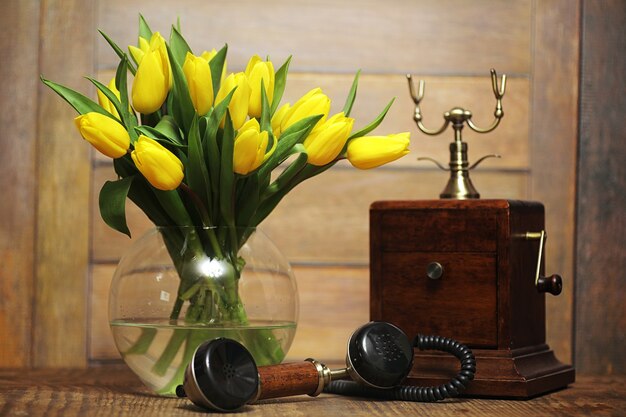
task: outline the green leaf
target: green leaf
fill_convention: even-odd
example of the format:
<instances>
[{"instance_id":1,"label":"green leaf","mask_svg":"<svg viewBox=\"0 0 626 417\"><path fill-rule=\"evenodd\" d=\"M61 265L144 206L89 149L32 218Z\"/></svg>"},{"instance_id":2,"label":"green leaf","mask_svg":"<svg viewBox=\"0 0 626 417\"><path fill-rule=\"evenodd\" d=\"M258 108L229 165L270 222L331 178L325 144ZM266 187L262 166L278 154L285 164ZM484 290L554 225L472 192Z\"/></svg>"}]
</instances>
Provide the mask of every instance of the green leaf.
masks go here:
<instances>
[{"instance_id":1,"label":"green leaf","mask_svg":"<svg viewBox=\"0 0 626 417\"><path fill-rule=\"evenodd\" d=\"M186 56L187 52L191 52L191 49L179 31L173 26L172 27L170 37L170 42L169 46L172 52L172 55L178 64L182 67L185 61Z\"/></svg>"},{"instance_id":2,"label":"green leaf","mask_svg":"<svg viewBox=\"0 0 626 417\"><path fill-rule=\"evenodd\" d=\"M237 213L236 224L239 226L245 226L249 225L258 205L260 197L260 188L258 172L246 177L243 181L243 186L237 190Z\"/></svg>"},{"instance_id":3,"label":"green leaf","mask_svg":"<svg viewBox=\"0 0 626 417\"><path fill-rule=\"evenodd\" d=\"M289 56L285 63L278 69L275 74L275 78L273 98L271 109L271 115L273 116L280 104L286 85L286 81L288 70L292 56Z\"/></svg>"},{"instance_id":4,"label":"green leaf","mask_svg":"<svg viewBox=\"0 0 626 417\"><path fill-rule=\"evenodd\" d=\"M212 149L209 149L214 143L217 148L217 133L222 120L224 120L230 102L235 90L234 88L225 98L212 109L208 115L206 129L204 135L204 142L207 149L207 155L213 154ZM212 178L213 174L211 174Z\"/></svg>"},{"instance_id":5,"label":"green leaf","mask_svg":"<svg viewBox=\"0 0 626 417\"><path fill-rule=\"evenodd\" d=\"M214 125L216 129L221 122L221 120L225 117L228 106L237 87L234 87L229 93L221 102L216 104L210 118L211 122L210 121L209 126ZM213 121L217 121L217 124L214 124Z\"/></svg>"},{"instance_id":6,"label":"green leaf","mask_svg":"<svg viewBox=\"0 0 626 417\"><path fill-rule=\"evenodd\" d=\"M352 134L348 139L349 140L366 135L376 128L382 122L395 99L394 97L388 104L378 116L369 124L357 132Z\"/></svg>"},{"instance_id":7,"label":"green leaf","mask_svg":"<svg viewBox=\"0 0 626 417\"><path fill-rule=\"evenodd\" d=\"M223 70L225 64L228 46L226 43L216 54L209 62L209 65L211 73L213 89L214 96L216 96L220 87Z\"/></svg>"},{"instance_id":8,"label":"green leaf","mask_svg":"<svg viewBox=\"0 0 626 417\"><path fill-rule=\"evenodd\" d=\"M144 18L140 13L139 18L139 36L142 37L147 40L150 41L151 38L153 34L148 24Z\"/></svg>"},{"instance_id":9,"label":"green leaf","mask_svg":"<svg viewBox=\"0 0 626 417\"><path fill-rule=\"evenodd\" d=\"M116 174L123 178L135 176L127 196L140 208L155 225L160 226L176 225L177 224L168 214L155 193L156 189L154 189L137 169L134 164L131 157L128 154L120 158L114 159L113 163Z\"/></svg>"},{"instance_id":10,"label":"green leaf","mask_svg":"<svg viewBox=\"0 0 626 417\"><path fill-rule=\"evenodd\" d=\"M100 213L105 223L115 230L125 234L129 237L132 237L127 225L125 210L125 204L128 193L135 176L129 176L116 181L106 181L99 194L99 203Z\"/></svg>"},{"instance_id":11,"label":"green leaf","mask_svg":"<svg viewBox=\"0 0 626 417\"><path fill-rule=\"evenodd\" d=\"M298 153L298 155L280 175L276 179L270 186L270 189L283 189L288 187L288 185L302 170L307 165L308 155L305 146L299 143L292 148L292 154Z\"/></svg>"},{"instance_id":12,"label":"green leaf","mask_svg":"<svg viewBox=\"0 0 626 417\"><path fill-rule=\"evenodd\" d=\"M172 142L178 144L183 145L184 143L183 139L182 139L180 130L175 121L171 116L165 114L159 122L155 127L155 129L162 133L165 137L169 138Z\"/></svg>"},{"instance_id":13,"label":"green leaf","mask_svg":"<svg viewBox=\"0 0 626 417\"><path fill-rule=\"evenodd\" d=\"M271 114L269 106L269 102L264 84L264 80L261 78L261 109L260 130L265 131L272 132L271 119Z\"/></svg>"},{"instance_id":14,"label":"green leaf","mask_svg":"<svg viewBox=\"0 0 626 417\"><path fill-rule=\"evenodd\" d=\"M180 196L176 190L163 191L153 188L153 192L163 209L173 221L175 225L182 226L190 226L194 224Z\"/></svg>"},{"instance_id":15,"label":"green leaf","mask_svg":"<svg viewBox=\"0 0 626 417\"><path fill-rule=\"evenodd\" d=\"M205 164L208 168L209 174L209 178L211 189L212 200L213 205L210 209L212 213L216 213L218 211L219 199L219 178L221 166L220 151L217 142L217 133L219 122L217 119L213 119L214 110L211 110L208 116L205 116L200 120L206 123L202 140L205 148L204 157L205 155Z\"/></svg>"},{"instance_id":16,"label":"green leaf","mask_svg":"<svg viewBox=\"0 0 626 417\"><path fill-rule=\"evenodd\" d=\"M88 98L80 93L62 85L50 81L41 77L42 82L54 91L60 96L72 107L80 114L85 114L91 112L96 112L115 119L112 115L92 100Z\"/></svg>"},{"instance_id":17,"label":"green leaf","mask_svg":"<svg viewBox=\"0 0 626 417\"><path fill-rule=\"evenodd\" d=\"M198 124L198 118L194 117L190 130L188 140L188 163L186 166L186 174L187 182L192 191L198 196L205 205L205 211L207 207L207 202L209 202L211 189L210 190L209 174L205 162Z\"/></svg>"},{"instance_id":18,"label":"green leaf","mask_svg":"<svg viewBox=\"0 0 626 417\"><path fill-rule=\"evenodd\" d=\"M86 77L91 83L95 85L97 89L101 91L111 102L121 116L121 104L119 100L115 94L105 85L95 79L90 77ZM121 122L126 126L126 124L123 119Z\"/></svg>"},{"instance_id":19,"label":"green leaf","mask_svg":"<svg viewBox=\"0 0 626 417\"><path fill-rule=\"evenodd\" d=\"M127 94L120 93L120 98L125 101L126 105L124 106L113 92L106 86L93 78L87 77L87 79L93 83L112 103L120 116L122 124L124 125L129 133L131 139L131 143L136 143L137 135L134 128L137 126L137 121L135 115L129 111ZM122 80L121 87L126 91L125 73L127 68L125 64L127 61L125 59L120 62L120 66L118 68L118 73L124 74L120 76Z\"/></svg>"},{"instance_id":20,"label":"green leaf","mask_svg":"<svg viewBox=\"0 0 626 417\"><path fill-rule=\"evenodd\" d=\"M170 92L173 104L170 108L173 116L177 123L183 130L183 132L188 132L193 118L195 114L195 110L189 94L187 83L181 67L176 61L173 55L172 49L168 45L167 49L173 76L172 90Z\"/></svg>"},{"instance_id":21,"label":"green leaf","mask_svg":"<svg viewBox=\"0 0 626 417\"><path fill-rule=\"evenodd\" d=\"M127 55L126 54L110 37L100 30L99 31L99 32L109 44L121 60L122 59L127 59ZM135 73L136 75L136 69L133 64L129 62L129 66L128 67L134 77Z\"/></svg>"},{"instance_id":22,"label":"green leaf","mask_svg":"<svg viewBox=\"0 0 626 417\"><path fill-rule=\"evenodd\" d=\"M131 109L128 96L127 75L128 68L130 64L127 57L124 57L120 62L117 68L115 78L116 87L120 93L120 101L121 105L118 111L122 118L129 132L132 144L136 143L137 137L134 128L138 124L136 115Z\"/></svg>"},{"instance_id":23,"label":"green leaf","mask_svg":"<svg viewBox=\"0 0 626 417\"><path fill-rule=\"evenodd\" d=\"M130 155L126 154L120 158L113 159L113 165L115 173L118 177L123 178L137 174L141 175L135 166Z\"/></svg>"},{"instance_id":24,"label":"green leaf","mask_svg":"<svg viewBox=\"0 0 626 417\"><path fill-rule=\"evenodd\" d=\"M235 134L229 112L227 112L222 141L221 152L220 177L219 183L220 187L220 213L228 226L234 226L234 194L235 174L233 170L233 164L234 142Z\"/></svg>"},{"instance_id":25,"label":"green leaf","mask_svg":"<svg viewBox=\"0 0 626 417\"><path fill-rule=\"evenodd\" d=\"M181 143L178 139L170 137L155 127L143 125L135 127L135 131L140 134L147 136L166 146L172 146L176 148L182 149L186 149L187 145Z\"/></svg>"},{"instance_id":26,"label":"green leaf","mask_svg":"<svg viewBox=\"0 0 626 417\"><path fill-rule=\"evenodd\" d=\"M359 74L360 76L360 69L355 75L355 77L343 108L343 112L346 117L350 115L356 96L358 84Z\"/></svg>"}]
</instances>

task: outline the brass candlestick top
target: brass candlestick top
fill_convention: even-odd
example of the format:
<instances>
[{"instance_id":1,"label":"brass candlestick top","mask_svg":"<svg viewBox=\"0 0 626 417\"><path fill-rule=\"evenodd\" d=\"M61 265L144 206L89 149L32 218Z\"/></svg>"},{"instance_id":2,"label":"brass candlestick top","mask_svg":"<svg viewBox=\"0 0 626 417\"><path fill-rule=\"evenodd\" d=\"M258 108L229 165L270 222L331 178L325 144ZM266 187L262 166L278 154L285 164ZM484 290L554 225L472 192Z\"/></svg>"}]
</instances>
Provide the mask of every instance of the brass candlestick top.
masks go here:
<instances>
[{"instance_id":1,"label":"brass candlestick top","mask_svg":"<svg viewBox=\"0 0 626 417\"><path fill-rule=\"evenodd\" d=\"M502 99L505 93L506 81L506 75L502 75L500 86L495 69L491 69L492 88L496 99L496 107L494 113L495 119L488 128L480 128L473 123L471 111L456 106L443 114L444 123L437 131L426 128L422 122L422 116L420 108L420 103L423 98L425 84L424 80L419 80L418 90L416 94L411 75L407 74L409 89L412 98L415 104L414 119L419 130L428 135L435 136L443 132L451 124L454 131L454 141L450 145L450 157L449 168L444 167L440 162L428 157L421 157L417 160L428 160L434 162L441 170L450 171L450 178L444 190L439 197L443 199L478 199L480 195L470 180L469 171L477 166L484 160L490 157L500 157L500 155L494 154L484 156L470 166L467 155L468 144L462 140L462 130L465 123L474 131L478 133L485 133L493 131L499 124L504 114L502 107Z\"/></svg>"}]
</instances>

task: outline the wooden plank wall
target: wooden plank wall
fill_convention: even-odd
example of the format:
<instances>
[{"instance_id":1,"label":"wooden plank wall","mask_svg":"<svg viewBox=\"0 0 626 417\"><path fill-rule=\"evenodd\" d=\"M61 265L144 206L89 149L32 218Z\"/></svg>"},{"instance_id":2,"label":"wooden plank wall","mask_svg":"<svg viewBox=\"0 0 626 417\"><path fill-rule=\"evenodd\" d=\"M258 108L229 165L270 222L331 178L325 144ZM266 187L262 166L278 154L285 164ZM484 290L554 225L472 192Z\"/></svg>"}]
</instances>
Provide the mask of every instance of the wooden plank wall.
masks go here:
<instances>
[{"instance_id":1,"label":"wooden plank wall","mask_svg":"<svg viewBox=\"0 0 626 417\"><path fill-rule=\"evenodd\" d=\"M117 259L130 242L106 228L100 219L94 202L101 184L113 174L108 162L91 153L74 131L71 109L37 81L38 73L93 95L82 75L93 74L105 82L112 77L117 59L95 29L101 28L121 45L136 43L138 13L143 13L154 29L167 33L178 16L185 35L196 52L229 43L229 70L241 70L254 52L280 63L290 54L294 54L285 100L292 102L312 87L321 86L334 100L333 111L339 111L357 68L363 71L354 113L359 126L371 120L394 95L397 99L379 133L412 131L412 153L401 161L374 171L361 172L342 164L293 191L262 226L294 264L301 296L301 322L289 358L296 359L311 356L326 360L342 360L347 337L356 326L368 320L368 207L373 200L437 198L446 181L446 174L414 158L427 155L446 162L451 133L434 138L419 134L412 121L413 104L408 95L404 74L410 72L426 81L426 94L422 108L427 126L439 127L442 113L457 105L473 111L475 122L484 126L491 122L494 104L488 72L491 67L509 76L502 125L486 136L465 131L472 160L489 153L502 153L503 159L486 161L471 175L483 198L514 198L539 200L546 204L548 234L547 273L563 273L566 285L562 296L548 299L548 342L564 362L572 361L574 233L579 20L579 2L564 0L390 1L270 0L160 2L111 0L63 1L11 0L2 4L2 27L18 27L0 36L0 45L5 53L0 75L12 82L0 85L3 129L0 144L0 179L4 192L13 197L0 204L1 233L0 297L0 366L83 365L117 359L105 317L108 286ZM130 226L136 236L150 226L137 210L129 206Z\"/></svg>"},{"instance_id":2,"label":"wooden plank wall","mask_svg":"<svg viewBox=\"0 0 626 417\"><path fill-rule=\"evenodd\" d=\"M36 216L36 182L33 175L36 165L37 127L37 104L33 98L37 96L37 69L39 33L37 25L30 25L31 19L38 20L39 1L15 1L4 13L0 13L1 27L17 26L24 29L16 31L4 31L0 38L0 50L4 52L3 63L0 67L0 78L12 81L0 83L0 96L4 105L11 98L11 106L1 106L0 123L4 127L0 145L0 190L15 193L14 204L0 204L0 304L0 366L29 366L30 355L32 311L31 304L34 288L33 274ZM22 57L24 50L30 50L36 52ZM13 48L16 43L22 48Z\"/></svg>"},{"instance_id":3,"label":"wooden plank wall","mask_svg":"<svg viewBox=\"0 0 626 417\"><path fill-rule=\"evenodd\" d=\"M72 87L89 91L87 82L81 75L92 73L94 48L89 42L76 41L68 46L69 40L91 39L94 25L94 1L27 1L3 1L1 15L3 31L0 39L3 56L0 71L3 81L0 92L2 127L0 146L0 176L4 197L0 209L1 226L0 243L0 366L84 366L87 362L86 298L89 237L88 232L90 213L89 202L91 165L89 149L76 143L75 129L72 124L73 111L45 88L39 81L40 74Z\"/></svg>"},{"instance_id":4,"label":"wooden plank wall","mask_svg":"<svg viewBox=\"0 0 626 417\"><path fill-rule=\"evenodd\" d=\"M579 2L549 0L535 2L535 10L531 104L532 114L530 132L531 137L530 156L532 173L530 180L532 198L540 201L545 205L546 215L547 243L546 274L558 273L564 277L564 293L558 297L546 296L548 343L563 360L572 357L572 338L574 294L574 211L576 172L579 48Z\"/></svg>"},{"instance_id":5,"label":"wooden plank wall","mask_svg":"<svg viewBox=\"0 0 626 417\"><path fill-rule=\"evenodd\" d=\"M75 118L75 112L40 83L38 122L37 197L37 240L35 272L37 279L34 295L33 333L32 360L33 366L80 366L85 362L87 353L85 346L87 338L86 321L88 302L85 298L88 281L86 277L88 269L89 225L91 214L88 210L91 186L90 149L77 141L75 128L66 122ZM84 79L85 71L92 70L94 51L86 44L79 48L64 48L69 39L90 39L95 15L94 2L78 0L42 2L42 23L40 27L40 68L43 76L93 95L88 81Z\"/></svg>"},{"instance_id":6,"label":"wooden plank wall","mask_svg":"<svg viewBox=\"0 0 626 417\"><path fill-rule=\"evenodd\" d=\"M577 205L577 269L575 354L577 367L587 372L609 374L626 374L626 360L624 356L624 343L626 339L626 236L626 137L621 110L626 104L626 58L623 53L614 52L626 50L626 3L621 1L585 1L583 12L582 41L582 66L580 119L579 170L586 175L579 175Z\"/></svg>"}]
</instances>

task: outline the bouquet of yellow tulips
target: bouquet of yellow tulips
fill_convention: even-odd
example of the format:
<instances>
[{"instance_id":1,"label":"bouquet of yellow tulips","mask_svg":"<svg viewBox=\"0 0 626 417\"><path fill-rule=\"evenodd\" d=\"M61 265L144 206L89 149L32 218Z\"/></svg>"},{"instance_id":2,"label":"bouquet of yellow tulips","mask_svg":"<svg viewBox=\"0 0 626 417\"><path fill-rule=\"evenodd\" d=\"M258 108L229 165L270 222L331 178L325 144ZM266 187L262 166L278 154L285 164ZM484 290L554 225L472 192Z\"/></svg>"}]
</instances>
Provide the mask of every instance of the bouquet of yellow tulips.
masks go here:
<instances>
[{"instance_id":1,"label":"bouquet of yellow tulips","mask_svg":"<svg viewBox=\"0 0 626 417\"><path fill-rule=\"evenodd\" d=\"M42 78L43 82L69 103L80 114L74 121L80 134L100 152L112 159L118 180L106 182L101 189L99 201L102 218L111 227L130 236L125 214L125 201L128 197L158 226L204 226L203 235L193 239L186 238L187 252L169 250L180 279L180 287L170 318L177 321L184 310L184 321L194 323L246 323L246 314L235 286L244 263L237 255L252 229L268 216L285 195L301 182L325 171L343 158L359 169L372 168L394 160L408 153L409 133L384 136L366 136L381 123L393 101L386 106L375 120L358 130L354 130L354 120L350 115L357 92L358 72L350 89L342 112L329 116L331 101L319 88L312 89L293 104L279 104L285 90L290 57L276 72L272 62L253 55L243 72L228 73L226 62L227 47L195 55L181 34L179 27L172 27L169 43L140 17L138 46L129 46L130 56L103 33L104 37L120 58L115 77L107 85L89 77L97 89L98 103L75 91ZM185 261L201 255L228 261L231 276L220 284L199 280L197 269L184 267ZM173 248L183 238L174 227L162 233L164 241ZM128 72L133 76L131 89L127 84ZM147 337L136 344L150 343Z\"/></svg>"}]
</instances>

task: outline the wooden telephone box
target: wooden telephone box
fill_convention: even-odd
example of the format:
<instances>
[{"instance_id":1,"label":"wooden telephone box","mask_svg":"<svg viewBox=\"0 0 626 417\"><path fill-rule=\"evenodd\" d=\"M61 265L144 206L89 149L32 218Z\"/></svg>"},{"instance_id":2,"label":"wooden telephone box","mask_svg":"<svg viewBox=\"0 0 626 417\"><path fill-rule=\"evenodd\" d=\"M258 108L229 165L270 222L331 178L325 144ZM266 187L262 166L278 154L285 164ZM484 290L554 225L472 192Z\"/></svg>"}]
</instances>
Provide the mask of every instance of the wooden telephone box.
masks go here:
<instances>
[{"instance_id":1,"label":"wooden telephone box","mask_svg":"<svg viewBox=\"0 0 626 417\"><path fill-rule=\"evenodd\" d=\"M574 382L575 374L573 367L560 363L545 341L545 291L559 294L561 285L560 276L543 277L544 206L535 202L500 200L434 200L430 201L383 201L373 203L370 210L371 319L391 322L401 328L411 337L418 334L433 334L453 338L469 346L476 356L477 371L465 394L480 396L527 398L564 387ZM457 359L449 355L415 350L414 365L407 382L412 385L436 385L445 382L458 371Z\"/></svg>"}]
</instances>

